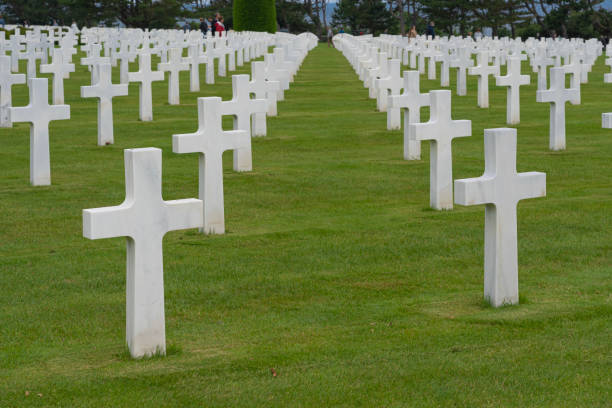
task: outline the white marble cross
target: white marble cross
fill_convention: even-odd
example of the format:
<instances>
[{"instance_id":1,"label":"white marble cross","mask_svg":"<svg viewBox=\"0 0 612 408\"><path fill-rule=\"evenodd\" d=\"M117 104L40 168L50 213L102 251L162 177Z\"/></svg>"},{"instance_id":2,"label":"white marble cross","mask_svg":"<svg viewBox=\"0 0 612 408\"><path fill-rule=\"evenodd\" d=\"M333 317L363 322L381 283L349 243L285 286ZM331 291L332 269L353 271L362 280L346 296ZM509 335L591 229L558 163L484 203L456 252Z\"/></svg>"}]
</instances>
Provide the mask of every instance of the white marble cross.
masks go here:
<instances>
[{"instance_id":1,"label":"white marble cross","mask_svg":"<svg viewBox=\"0 0 612 408\"><path fill-rule=\"evenodd\" d=\"M466 77L467 69L473 66L474 62L472 59L470 51L467 47L462 47L457 49L457 55L455 59L451 60L451 67L457 68L457 95L462 96L467 95L467 79Z\"/></svg>"},{"instance_id":2,"label":"white marble cross","mask_svg":"<svg viewBox=\"0 0 612 408\"><path fill-rule=\"evenodd\" d=\"M98 145L102 146L114 143L113 120L112 98L116 96L123 96L128 95L128 84L122 84L112 85L112 73L110 64L101 64L99 67L99 81L93 86L81 86L81 97L86 98L98 98Z\"/></svg>"},{"instance_id":3,"label":"white marble cross","mask_svg":"<svg viewBox=\"0 0 612 408\"><path fill-rule=\"evenodd\" d=\"M577 53L572 53L570 59L570 63L562 66L567 74L570 74L570 88L580 88L580 82L582 69L583 69L579 59L576 54Z\"/></svg>"},{"instance_id":4,"label":"white marble cross","mask_svg":"<svg viewBox=\"0 0 612 408\"><path fill-rule=\"evenodd\" d=\"M204 53L206 60L206 74L205 78L206 84L215 84L215 70L214 72L216 55L214 48L214 40L208 38L205 43L205 53Z\"/></svg>"},{"instance_id":5,"label":"white marble cross","mask_svg":"<svg viewBox=\"0 0 612 408\"><path fill-rule=\"evenodd\" d=\"M216 45L214 50L215 54L218 59L218 75L221 77L225 77L227 74L227 57L231 50L226 46L226 42L225 38L216 41Z\"/></svg>"},{"instance_id":6,"label":"white marble cross","mask_svg":"<svg viewBox=\"0 0 612 408\"><path fill-rule=\"evenodd\" d=\"M425 58L427 58L428 62L428 71L427 69L428 76L428 80L435 80L436 78L436 66L437 56L441 54L432 46L432 48L427 49L424 54Z\"/></svg>"},{"instance_id":7,"label":"white marble cross","mask_svg":"<svg viewBox=\"0 0 612 408\"><path fill-rule=\"evenodd\" d=\"M37 51L34 43L28 42L26 50L24 53L21 53L20 59L25 59L27 62L27 80L31 79L36 78L36 61L42 58L42 52Z\"/></svg>"},{"instance_id":8,"label":"white marble cross","mask_svg":"<svg viewBox=\"0 0 612 408\"><path fill-rule=\"evenodd\" d=\"M63 55L63 62L68 64L68 63L72 64L72 56L77 53L77 49L70 45L68 41L61 41L61 48ZM64 79L69 79L70 76L69 73L64 73Z\"/></svg>"},{"instance_id":9,"label":"white marble cross","mask_svg":"<svg viewBox=\"0 0 612 408\"><path fill-rule=\"evenodd\" d=\"M436 55L436 61L441 61L440 76L440 86L444 87L448 87L450 82L449 79L449 69L451 60L451 56L448 52L448 47L443 47L440 53Z\"/></svg>"},{"instance_id":10,"label":"white marble cross","mask_svg":"<svg viewBox=\"0 0 612 408\"><path fill-rule=\"evenodd\" d=\"M128 42L124 40L121 44L119 51L114 50L111 58L114 66L119 60L120 72L120 84L128 84L129 62L135 61L137 53L130 51Z\"/></svg>"},{"instance_id":11,"label":"white marble cross","mask_svg":"<svg viewBox=\"0 0 612 408\"><path fill-rule=\"evenodd\" d=\"M403 88L403 93L399 95L389 97L389 107L404 109L404 160L420 160L421 156L421 141L410 138L409 123L420 123L420 108L425 106L430 107L430 97L429 93L420 93L420 75L418 71L404 71L403 76L404 83Z\"/></svg>"},{"instance_id":12,"label":"white marble cross","mask_svg":"<svg viewBox=\"0 0 612 408\"><path fill-rule=\"evenodd\" d=\"M478 75L478 106L482 108L489 108L489 75L500 75L500 69L499 65L488 66L488 59L489 55L487 51L481 51L477 56L477 66L469 68L469 75Z\"/></svg>"},{"instance_id":13,"label":"white marble cross","mask_svg":"<svg viewBox=\"0 0 612 408\"><path fill-rule=\"evenodd\" d=\"M550 135L549 146L552 151L564 150L566 146L565 117L565 103L569 102L572 104L580 104L580 88L565 88L565 71L562 67L550 69L550 88L547 90L537 90L536 97L537 102L550 102Z\"/></svg>"},{"instance_id":14,"label":"white marble cross","mask_svg":"<svg viewBox=\"0 0 612 408\"><path fill-rule=\"evenodd\" d=\"M48 100L48 80L45 78L36 78L28 80L29 90L29 105L22 107L13 107L9 108L11 122L30 122L30 183L35 186L51 184L50 162L49 139L49 121L70 119L70 107L67 105L49 105Z\"/></svg>"},{"instance_id":15,"label":"white marble cross","mask_svg":"<svg viewBox=\"0 0 612 408\"><path fill-rule=\"evenodd\" d=\"M162 150L155 148L125 149L125 173L126 195L125 201L119 206L90 209L83 210L83 236L90 239L100 239L127 236L126 328L126 339L131 355L135 358L157 354L165 354L165 328L163 266L163 236L170 231L201 227L203 202L197 199L188 199L169 201L164 201L161 193L162 175Z\"/></svg>"},{"instance_id":16,"label":"white marble cross","mask_svg":"<svg viewBox=\"0 0 612 408\"><path fill-rule=\"evenodd\" d=\"M91 84L95 85L99 78L99 65L107 63L111 63L110 57L104 57L100 56L101 46L100 44L92 44L90 48L89 55L86 57L81 59L81 65L88 65L91 71Z\"/></svg>"},{"instance_id":17,"label":"white marble cross","mask_svg":"<svg viewBox=\"0 0 612 408\"><path fill-rule=\"evenodd\" d=\"M221 234L225 233L224 211L223 172L222 158L223 152L228 150L245 149L250 147L250 134L245 130L222 131L222 98L214 97L198 98L198 129L195 133L173 135L173 152L178 153L199 153L199 198L204 202L203 213L203 227L202 232L206 234Z\"/></svg>"},{"instance_id":18,"label":"white marble cross","mask_svg":"<svg viewBox=\"0 0 612 408\"><path fill-rule=\"evenodd\" d=\"M388 76L376 80L376 85L378 89L378 95L377 102L379 110L382 112L387 111L387 129L390 130L401 128L401 123L400 108L394 107L388 107L389 96L395 95L399 95L403 87L404 82L401 77L400 70L400 65L401 61L398 59L393 59L388 62Z\"/></svg>"},{"instance_id":19,"label":"white marble cross","mask_svg":"<svg viewBox=\"0 0 612 408\"><path fill-rule=\"evenodd\" d=\"M254 94L255 99L266 99L268 103L268 108L267 113L255 113L253 117L253 136L265 136L267 132L266 115L271 116L276 116L277 112L277 98L276 100L277 93L280 88L280 83L277 81L266 81L265 63L262 61L253 61L251 64L251 80L249 84L250 88L250 93ZM269 114L272 110L273 115ZM272 108L269 107L273 104Z\"/></svg>"},{"instance_id":20,"label":"white marble cross","mask_svg":"<svg viewBox=\"0 0 612 408\"><path fill-rule=\"evenodd\" d=\"M289 89L289 72L285 69L280 69L275 63L275 58L273 54L265 54L264 57L264 63L266 67L266 79L279 82L280 86L277 93L276 101L284 101L284 91Z\"/></svg>"},{"instance_id":21,"label":"white marble cross","mask_svg":"<svg viewBox=\"0 0 612 408\"><path fill-rule=\"evenodd\" d=\"M15 35L10 36L11 63L11 70L14 72L19 72L19 62L20 56L25 49L25 45L21 42L24 38L23 36L15 34Z\"/></svg>"},{"instance_id":22,"label":"white marble cross","mask_svg":"<svg viewBox=\"0 0 612 408\"><path fill-rule=\"evenodd\" d=\"M129 82L140 82L139 95L139 116L141 121L153 121L152 102L152 81L164 81L164 73L160 71L151 71L151 54L139 54L138 58L139 62L139 71L135 72L128 72L128 78Z\"/></svg>"},{"instance_id":23,"label":"white marble cross","mask_svg":"<svg viewBox=\"0 0 612 408\"><path fill-rule=\"evenodd\" d=\"M10 114L9 109L12 105L12 86L16 84L23 84L26 82L26 78L24 74L12 74L11 63L11 58L7 56L0 56L0 127L12 127L12 123L10 119Z\"/></svg>"},{"instance_id":24,"label":"white marble cross","mask_svg":"<svg viewBox=\"0 0 612 408\"><path fill-rule=\"evenodd\" d=\"M388 70L388 63L387 54L384 52L380 52L377 56L377 63L369 69L366 75L366 79L363 86L369 88L369 98L377 98L377 91L375 79L379 77L386 77Z\"/></svg>"},{"instance_id":25,"label":"white marble cross","mask_svg":"<svg viewBox=\"0 0 612 408\"><path fill-rule=\"evenodd\" d=\"M516 124L520 123L520 95L519 90L521 85L528 85L530 82L530 75L521 75L521 61L519 57L509 57L507 63L507 74L504 76L496 76L496 86L507 86L507 124Z\"/></svg>"},{"instance_id":26,"label":"white marble cross","mask_svg":"<svg viewBox=\"0 0 612 408\"><path fill-rule=\"evenodd\" d=\"M495 307L510 304L517 304L519 300L518 293L517 205L520 200L546 196L546 174L538 172L517 173L516 168L517 130L511 128L485 129L485 171L482 177L467 179L455 180L455 203L462 205L478 205L485 204L484 297Z\"/></svg>"},{"instance_id":27,"label":"white marble cross","mask_svg":"<svg viewBox=\"0 0 612 408\"><path fill-rule=\"evenodd\" d=\"M417 69L420 74L424 74L426 69L425 64L426 66L425 53L426 51L424 47L420 47L422 48L417 48L417 52L418 62Z\"/></svg>"},{"instance_id":28,"label":"white marble cross","mask_svg":"<svg viewBox=\"0 0 612 408\"><path fill-rule=\"evenodd\" d=\"M188 57L183 58L183 62L189 64L190 70L190 92L196 92L200 91L199 70L199 65L206 62L207 59L206 56L201 54L201 47L199 43L189 45L188 52Z\"/></svg>"},{"instance_id":29,"label":"white marble cross","mask_svg":"<svg viewBox=\"0 0 612 408\"><path fill-rule=\"evenodd\" d=\"M189 70L189 63L183 62L182 55L182 48L171 48L169 52L169 59L167 63L162 63L158 64L158 70L165 72L169 72L168 89L168 103L171 105L176 105L180 104L180 92L179 79L180 71L185 71Z\"/></svg>"},{"instance_id":30,"label":"white marble cross","mask_svg":"<svg viewBox=\"0 0 612 408\"><path fill-rule=\"evenodd\" d=\"M223 102L221 109L222 115L233 116L233 130L246 130L251 137L251 119L252 115L259 113L266 113L268 103L266 99L250 99L249 79L249 75L232 75L232 81L233 97L231 101ZM248 146L233 150L233 166L234 170L240 172L252 170L252 156L251 143L249 138Z\"/></svg>"},{"instance_id":31,"label":"white marble cross","mask_svg":"<svg viewBox=\"0 0 612 408\"><path fill-rule=\"evenodd\" d=\"M53 103L59 105L64 104L64 90L63 81L67 74L75 71L75 65L70 63L64 63L64 54L62 49L54 49L52 64L40 64L40 73L49 73L53 74L52 86L53 90Z\"/></svg>"},{"instance_id":32,"label":"white marble cross","mask_svg":"<svg viewBox=\"0 0 612 408\"><path fill-rule=\"evenodd\" d=\"M548 66L554 65L554 60L546 55L546 47L538 50L532 60L533 70L535 72L537 72L537 90L545 90L547 87L547 74Z\"/></svg>"},{"instance_id":33,"label":"white marble cross","mask_svg":"<svg viewBox=\"0 0 612 408\"><path fill-rule=\"evenodd\" d=\"M440 210L453 208L452 151L453 138L471 136L471 120L451 120L451 92L447 90L436 90L430 92L430 120L425 123L409 124L409 139L418 141L431 140L430 155L430 204L432 208Z\"/></svg>"}]
</instances>

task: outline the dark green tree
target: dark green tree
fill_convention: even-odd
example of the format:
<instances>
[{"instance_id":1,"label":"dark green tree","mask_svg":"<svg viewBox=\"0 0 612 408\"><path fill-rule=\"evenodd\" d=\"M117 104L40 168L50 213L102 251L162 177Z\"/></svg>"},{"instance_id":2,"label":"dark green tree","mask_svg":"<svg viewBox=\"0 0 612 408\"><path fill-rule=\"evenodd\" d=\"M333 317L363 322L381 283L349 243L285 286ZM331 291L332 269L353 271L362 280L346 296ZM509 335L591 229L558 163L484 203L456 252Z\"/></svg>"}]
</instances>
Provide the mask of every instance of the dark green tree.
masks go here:
<instances>
[{"instance_id":1,"label":"dark green tree","mask_svg":"<svg viewBox=\"0 0 612 408\"><path fill-rule=\"evenodd\" d=\"M358 22L358 0L341 0L337 4L332 17L332 25L335 27L344 27L345 31L350 32L348 31L355 32L359 29Z\"/></svg>"},{"instance_id":2,"label":"dark green tree","mask_svg":"<svg viewBox=\"0 0 612 408\"><path fill-rule=\"evenodd\" d=\"M397 30L397 20L393 18L391 11L386 6L383 0L360 0L358 7L358 23L361 27L365 27L369 32L375 35L386 32L393 33Z\"/></svg>"},{"instance_id":3,"label":"dark green tree","mask_svg":"<svg viewBox=\"0 0 612 408\"><path fill-rule=\"evenodd\" d=\"M469 8L467 8L466 0L432 0L428 1L422 1L423 6L422 10L428 21L433 21L435 24L437 34L444 34L449 35L454 33L454 27L461 24L461 30L465 31L465 26L470 23L468 20ZM463 20L461 17L463 14Z\"/></svg>"},{"instance_id":4,"label":"dark green tree","mask_svg":"<svg viewBox=\"0 0 612 408\"><path fill-rule=\"evenodd\" d=\"M385 3L381 0L341 0L337 5L332 18L332 25L336 27L342 26L354 33L363 32L368 32L377 35L384 32L388 32L392 33L397 31L397 21Z\"/></svg>"},{"instance_id":5,"label":"dark green tree","mask_svg":"<svg viewBox=\"0 0 612 408\"><path fill-rule=\"evenodd\" d=\"M233 9L233 17L234 29L238 31L266 31L272 33L276 32L277 25L276 18L276 9L274 0L234 0Z\"/></svg>"},{"instance_id":6,"label":"dark green tree","mask_svg":"<svg viewBox=\"0 0 612 408\"><path fill-rule=\"evenodd\" d=\"M9 22L14 23L22 24L27 21L29 24L42 25L50 24L59 13L59 4L58 0L30 0L26 1L22 0L2 0L0 3L3 7L3 12L6 16Z\"/></svg>"},{"instance_id":7,"label":"dark green tree","mask_svg":"<svg viewBox=\"0 0 612 408\"><path fill-rule=\"evenodd\" d=\"M184 0L160 0L153 2L153 0L106 0L100 3L104 5L103 13L105 14L107 22L112 23L112 20L117 19L128 27L149 28L174 28L176 24L176 18L184 16L183 6L188 1Z\"/></svg>"},{"instance_id":8,"label":"dark green tree","mask_svg":"<svg viewBox=\"0 0 612 408\"><path fill-rule=\"evenodd\" d=\"M277 20L279 27L293 33L300 33L308 31L315 31L316 27L312 22L307 19L307 12L303 3L298 0L276 0Z\"/></svg>"}]
</instances>

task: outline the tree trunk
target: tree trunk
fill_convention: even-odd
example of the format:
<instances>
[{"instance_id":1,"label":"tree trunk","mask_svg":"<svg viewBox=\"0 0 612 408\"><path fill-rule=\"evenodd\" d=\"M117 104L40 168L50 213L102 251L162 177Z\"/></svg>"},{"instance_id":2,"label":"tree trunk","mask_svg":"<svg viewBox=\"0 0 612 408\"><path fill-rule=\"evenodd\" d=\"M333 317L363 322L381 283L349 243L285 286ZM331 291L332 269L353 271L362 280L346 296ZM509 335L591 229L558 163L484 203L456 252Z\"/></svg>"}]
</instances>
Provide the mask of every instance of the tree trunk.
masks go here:
<instances>
[{"instance_id":1,"label":"tree trunk","mask_svg":"<svg viewBox=\"0 0 612 408\"><path fill-rule=\"evenodd\" d=\"M401 36L405 35L406 31L405 21L404 6L404 1L406 0L397 0L397 4L399 12L400 32Z\"/></svg>"}]
</instances>

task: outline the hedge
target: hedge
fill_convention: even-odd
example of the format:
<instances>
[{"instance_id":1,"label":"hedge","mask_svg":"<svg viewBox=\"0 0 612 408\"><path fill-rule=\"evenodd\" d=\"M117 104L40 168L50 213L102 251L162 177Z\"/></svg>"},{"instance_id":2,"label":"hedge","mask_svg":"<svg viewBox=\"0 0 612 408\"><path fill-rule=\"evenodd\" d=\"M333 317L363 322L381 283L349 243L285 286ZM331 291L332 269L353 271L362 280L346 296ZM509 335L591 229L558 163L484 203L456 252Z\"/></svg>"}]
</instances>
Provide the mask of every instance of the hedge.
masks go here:
<instances>
[{"instance_id":1,"label":"hedge","mask_svg":"<svg viewBox=\"0 0 612 408\"><path fill-rule=\"evenodd\" d=\"M276 18L276 13L275 0L234 0L233 11L233 28L237 31L266 31L272 33L276 32L277 25Z\"/></svg>"}]
</instances>

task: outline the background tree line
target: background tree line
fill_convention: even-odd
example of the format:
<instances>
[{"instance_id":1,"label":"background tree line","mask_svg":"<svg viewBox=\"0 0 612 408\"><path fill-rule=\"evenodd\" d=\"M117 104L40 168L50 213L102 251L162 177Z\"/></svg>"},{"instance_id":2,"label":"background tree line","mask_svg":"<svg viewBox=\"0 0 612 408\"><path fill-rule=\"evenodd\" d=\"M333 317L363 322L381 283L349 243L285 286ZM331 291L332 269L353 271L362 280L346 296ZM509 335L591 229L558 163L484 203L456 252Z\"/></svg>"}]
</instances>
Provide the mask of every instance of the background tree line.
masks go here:
<instances>
[{"instance_id":1,"label":"background tree line","mask_svg":"<svg viewBox=\"0 0 612 408\"><path fill-rule=\"evenodd\" d=\"M525 37L538 35L572 37L610 37L612 29L612 13L601 6L604 0L338 0L332 18L327 18L332 7L330 0L275 0L277 9L277 20L279 28L292 32L310 31L323 36L330 25L337 30L341 28L348 32L358 32L405 34L413 24L421 34L429 21L435 21L438 34L467 34L486 27L492 30L493 35L504 35ZM59 24L69 25L74 20L80 26L93 26L103 23L110 26L119 21L129 27L154 28L171 28L186 18L212 17L217 11L224 16L226 26L233 27L232 10L233 0L0 0L0 7L8 21L13 23L50 24L55 20Z\"/></svg>"},{"instance_id":2,"label":"background tree line","mask_svg":"<svg viewBox=\"0 0 612 408\"><path fill-rule=\"evenodd\" d=\"M612 30L612 13L603 7L604 0L339 0L332 22L335 27L343 26L346 31L359 32L405 34L413 24L419 33L423 33L429 21L435 21L436 31L441 34L466 34L489 27L493 35L519 37L539 36L587 37L609 38Z\"/></svg>"}]
</instances>

